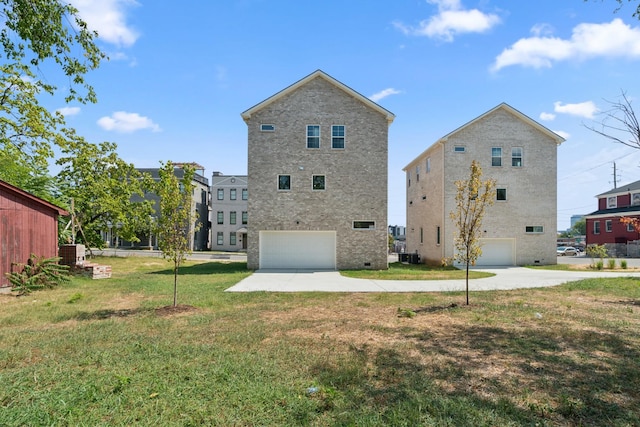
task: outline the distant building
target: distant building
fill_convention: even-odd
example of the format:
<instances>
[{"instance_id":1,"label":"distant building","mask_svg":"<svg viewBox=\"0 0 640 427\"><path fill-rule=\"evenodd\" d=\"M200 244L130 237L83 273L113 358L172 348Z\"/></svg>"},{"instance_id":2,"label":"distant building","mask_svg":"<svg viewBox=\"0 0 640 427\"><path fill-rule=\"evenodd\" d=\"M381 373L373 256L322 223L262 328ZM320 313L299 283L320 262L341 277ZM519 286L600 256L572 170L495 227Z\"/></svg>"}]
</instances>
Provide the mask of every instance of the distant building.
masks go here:
<instances>
[{"instance_id":1,"label":"distant building","mask_svg":"<svg viewBox=\"0 0 640 427\"><path fill-rule=\"evenodd\" d=\"M219 172L213 172L211 184L211 198L210 202L211 210L211 232L210 241L212 250L233 251L242 251L247 249L248 197L247 175L232 175L226 176Z\"/></svg>"},{"instance_id":2,"label":"distant building","mask_svg":"<svg viewBox=\"0 0 640 427\"><path fill-rule=\"evenodd\" d=\"M573 228L576 223L581 220L585 218L585 215L572 215L570 219L570 228Z\"/></svg>"}]
</instances>

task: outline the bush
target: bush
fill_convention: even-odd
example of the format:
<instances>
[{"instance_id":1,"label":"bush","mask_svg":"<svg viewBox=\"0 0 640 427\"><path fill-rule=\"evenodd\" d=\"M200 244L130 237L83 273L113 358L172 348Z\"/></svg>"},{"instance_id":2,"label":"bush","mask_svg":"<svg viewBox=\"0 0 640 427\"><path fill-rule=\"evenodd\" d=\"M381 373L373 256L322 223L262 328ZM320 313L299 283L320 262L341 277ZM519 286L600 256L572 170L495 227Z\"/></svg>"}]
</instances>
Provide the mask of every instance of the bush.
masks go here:
<instances>
[{"instance_id":1,"label":"bush","mask_svg":"<svg viewBox=\"0 0 640 427\"><path fill-rule=\"evenodd\" d=\"M604 264L603 260L598 260L598 261L593 263L592 266L595 269L599 270L603 270L604 266Z\"/></svg>"},{"instance_id":2,"label":"bush","mask_svg":"<svg viewBox=\"0 0 640 427\"><path fill-rule=\"evenodd\" d=\"M614 259L608 259L608 269L610 269L612 270L616 268L616 260Z\"/></svg>"},{"instance_id":3,"label":"bush","mask_svg":"<svg viewBox=\"0 0 640 427\"><path fill-rule=\"evenodd\" d=\"M11 285L13 290L17 291L19 295L25 295L36 289L52 288L70 281L69 270L69 266L57 264L61 258L55 257L49 258L39 257L32 253L26 264L18 263L18 270L10 273L5 273Z\"/></svg>"},{"instance_id":4,"label":"bush","mask_svg":"<svg viewBox=\"0 0 640 427\"><path fill-rule=\"evenodd\" d=\"M622 269L626 269L628 268L627 261L625 260L620 260L620 266Z\"/></svg>"}]
</instances>

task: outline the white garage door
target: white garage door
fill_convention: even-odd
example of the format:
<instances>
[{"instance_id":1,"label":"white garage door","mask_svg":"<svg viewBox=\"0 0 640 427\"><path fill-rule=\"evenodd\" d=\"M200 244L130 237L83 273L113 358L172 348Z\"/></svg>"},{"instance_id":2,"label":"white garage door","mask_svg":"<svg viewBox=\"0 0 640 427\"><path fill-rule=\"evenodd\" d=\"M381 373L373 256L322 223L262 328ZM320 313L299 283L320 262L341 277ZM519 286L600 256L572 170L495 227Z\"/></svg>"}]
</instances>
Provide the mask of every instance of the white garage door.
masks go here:
<instances>
[{"instance_id":1,"label":"white garage door","mask_svg":"<svg viewBox=\"0 0 640 427\"><path fill-rule=\"evenodd\" d=\"M515 239L480 239L482 254L478 259L476 263L477 266L494 266L515 265Z\"/></svg>"},{"instance_id":2,"label":"white garage door","mask_svg":"<svg viewBox=\"0 0 640 427\"><path fill-rule=\"evenodd\" d=\"M260 269L266 269L336 269L336 233L332 231L260 231L259 241L260 251Z\"/></svg>"}]
</instances>

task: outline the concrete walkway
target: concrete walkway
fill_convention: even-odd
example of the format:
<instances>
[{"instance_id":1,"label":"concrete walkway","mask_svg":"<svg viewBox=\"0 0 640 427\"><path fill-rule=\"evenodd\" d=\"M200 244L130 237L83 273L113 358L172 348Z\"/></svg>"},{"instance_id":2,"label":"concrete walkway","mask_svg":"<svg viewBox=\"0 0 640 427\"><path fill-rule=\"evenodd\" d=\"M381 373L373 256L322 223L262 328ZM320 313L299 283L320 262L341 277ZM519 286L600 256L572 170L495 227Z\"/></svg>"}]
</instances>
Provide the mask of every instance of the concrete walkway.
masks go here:
<instances>
[{"instance_id":1,"label":"concrete walkway","mask_svg":"<svg viewBox=\"0 0 640 427\"><path fill-rule=\"evenodd\" d=\"M232 292L253 292L257 291L282 292L440 292L465 290L465 280L377 280L348 278L335 271L286 270L259 270L225 291ZM469 291L501 290L555 286L567 282L591 278L610 277L633 277L640 278L640 272L626 272L622 269L618 272L574 271L562 271L535 269L520 267L500 267L490 268L482 267L473 270L495 273L492 277L469 280Z\"/></svg>"}]
</instances>

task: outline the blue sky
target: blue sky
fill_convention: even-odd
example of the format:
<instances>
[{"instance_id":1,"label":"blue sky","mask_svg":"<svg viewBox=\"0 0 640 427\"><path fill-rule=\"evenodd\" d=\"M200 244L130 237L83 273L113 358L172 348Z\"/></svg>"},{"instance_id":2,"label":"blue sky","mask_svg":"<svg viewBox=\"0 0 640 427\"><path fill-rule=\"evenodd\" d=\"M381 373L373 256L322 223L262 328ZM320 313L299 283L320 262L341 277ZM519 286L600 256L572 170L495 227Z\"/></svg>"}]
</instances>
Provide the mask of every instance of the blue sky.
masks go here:
<instances>
[{"instance_id":1,"label":"blue sky","mask_svg":"<svg viewBox=\"0 0 640 427\"><path fill-rule=\"evenodd\" d=\"M617 166L618 185L640 180L640 151L607 141L583 126L601 120L610 100L617 101L623 89L632 100L636 111L640 112L640 20L631 17L635 4L624 4L616 14L617 1L547 0L534 1L484 0L347 0L339 1L229 0L176 2L136 0L71 0L91 27L100 33L99 44L111 59L87 77L98 93L97 105L63 105L61 101L50 107L64 112L70 125L92 142L116 141L121 157L139 167L157 167L160 161L197 162L204 166L208 178L214 170L228 174L247 174L247 130L240 113L319 68L394 113L396 118L389 131L389 224L405 225L405 176L402 168L438 139L504 101L567 139L558 149L558 229L567 229L571 215L593 212L597 206L594 196L614 187L613 164Z\"/></svg>"}]
</instances>

